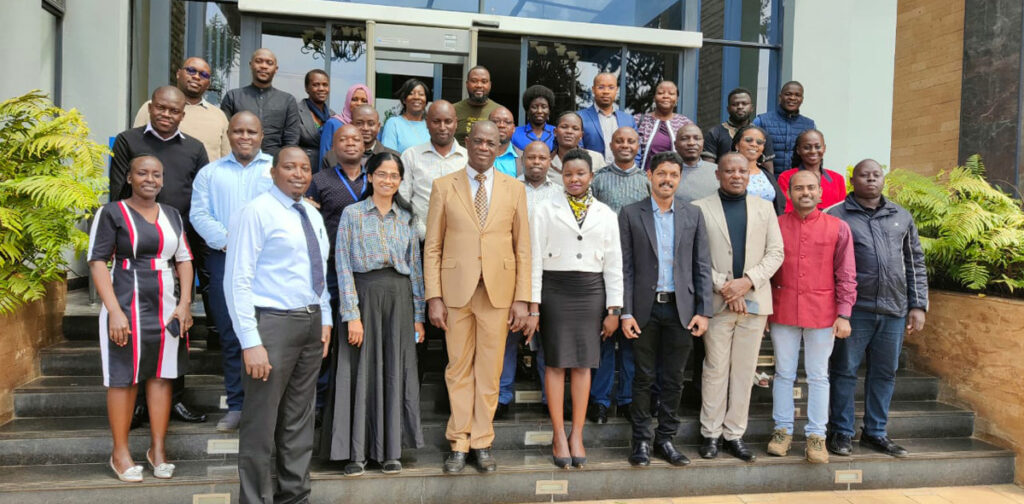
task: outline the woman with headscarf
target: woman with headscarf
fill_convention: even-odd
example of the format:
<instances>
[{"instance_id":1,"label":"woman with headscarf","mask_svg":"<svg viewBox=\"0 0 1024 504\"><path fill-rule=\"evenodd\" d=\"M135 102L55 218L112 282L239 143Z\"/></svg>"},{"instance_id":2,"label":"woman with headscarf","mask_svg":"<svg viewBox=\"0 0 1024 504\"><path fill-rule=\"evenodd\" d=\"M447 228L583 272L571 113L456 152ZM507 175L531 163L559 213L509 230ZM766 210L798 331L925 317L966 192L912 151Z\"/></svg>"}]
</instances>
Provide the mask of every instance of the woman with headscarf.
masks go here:
<instances>
[{"instance_id":1,"label":"woman with headscarf","mask_svg":"<svg viewBox=\"0 0 1024 504\"><path fill-rule=\"evenodd\" d=\"M351 110L355 107L362 104L368 104L373 105L373 98L368 87L364 84L354 84L347 91L342 113L333 115L328 121L324 123L321 130L319 156L320 160L331 148L335 131L343 125L351 123ZM315 172L319 165L313 165Z\"/></svg>"}]
</instances>

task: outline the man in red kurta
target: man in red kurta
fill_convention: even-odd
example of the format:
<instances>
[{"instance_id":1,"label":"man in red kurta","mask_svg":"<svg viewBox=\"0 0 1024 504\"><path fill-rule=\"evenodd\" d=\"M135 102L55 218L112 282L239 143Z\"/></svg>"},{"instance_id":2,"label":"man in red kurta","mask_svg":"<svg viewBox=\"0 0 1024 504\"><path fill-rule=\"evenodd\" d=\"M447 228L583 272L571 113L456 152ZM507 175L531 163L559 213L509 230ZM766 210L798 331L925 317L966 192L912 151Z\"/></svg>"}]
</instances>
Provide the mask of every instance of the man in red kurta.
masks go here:
<instances>
[{"instance_id":1,"label":"man in red kurta","mask_svg":"<svg viewBox=\"0 0 1024 504\"><path fill-rule=\"evenodd\" d=\"M776 372L773 388L773 416L776 426L767 450L770 455L786 456L792 441L794 418L794 389L801 339L804 343L804 363L808 385L808 422L805 428L807 442L805 456L811 463L826 463L828 459L825 443L825 431L829 410L829 389L828 366L835 338L847 338L851 332L849 318L856 299L856 275L852 233L844 221L821 212L817 208L822 192L819 177L810 171L799 171L789 179L789 193L795 210L778 217L784 244L785 260L772 279L774 313L770 318Z\"/></svg>"}]
</instances>

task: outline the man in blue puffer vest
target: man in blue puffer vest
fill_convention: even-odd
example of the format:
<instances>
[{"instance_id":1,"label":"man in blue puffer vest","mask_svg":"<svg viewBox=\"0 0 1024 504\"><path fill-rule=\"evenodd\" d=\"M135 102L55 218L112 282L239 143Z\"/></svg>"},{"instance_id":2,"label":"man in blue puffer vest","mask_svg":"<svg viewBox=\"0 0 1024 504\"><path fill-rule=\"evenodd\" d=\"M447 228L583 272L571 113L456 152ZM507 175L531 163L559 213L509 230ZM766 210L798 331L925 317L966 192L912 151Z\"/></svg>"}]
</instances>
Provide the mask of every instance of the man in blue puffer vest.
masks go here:
<instances>
[{"instance_id":1,"label":"man in blue puffer vest","mask_svg":"<svg viewBox=\"0 0 1024 504\"><path fill-rule=\"evenodd\" d=\"M753 124L761 127L769 133L775 151L774 172L776 177L783 172L791 168L792 157L797 136L805 130L816 128L815 122L811 119L800 114L799 110L803 100L804 88L798 81L789 81L783 85L778 98L779 103L776 109L759 115L754 119Z\"/></svg>"}]
</instances>

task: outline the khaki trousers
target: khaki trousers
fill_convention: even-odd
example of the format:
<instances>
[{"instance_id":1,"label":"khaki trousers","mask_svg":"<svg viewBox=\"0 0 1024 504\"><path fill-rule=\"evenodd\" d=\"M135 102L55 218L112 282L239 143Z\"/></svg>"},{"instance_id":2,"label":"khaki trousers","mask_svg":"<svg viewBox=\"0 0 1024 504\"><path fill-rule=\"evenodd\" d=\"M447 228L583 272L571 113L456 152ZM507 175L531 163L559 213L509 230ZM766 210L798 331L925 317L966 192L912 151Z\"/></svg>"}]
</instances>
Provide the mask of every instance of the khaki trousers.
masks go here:
<instances>
[{"instance_id":1,"label":"khaki trousers","mask_svg":"<svg viewBox=\"0 0 1024 504\"><path fill-rule=\"evenodd\" d=\"M767 315L739 314L728 309L712 316L707 333L703 336L706 352L702 380L701 434L706 438L717 438L723 435L727 441L741 438L747 427L751 389L759 352L767 319Z\"/></svg>"},{"instance_id":2,"label":"khaki trousers","mask_svg":"<svg viewBox=\"0 0 1024 504\"><path fill-rule=\"evenodd\" d=\"M467 305L456 308L448 307L446 343L449 361L445 371L445 378L450 400L451 414L446 430L446 438L451 442L452 451L467 452L471 449L489 448L494 440L493 417L497 406L506 339L508 332L508 320L509 308L496 308L492 306L482 280Z\"/></svg>"}]
</instances>

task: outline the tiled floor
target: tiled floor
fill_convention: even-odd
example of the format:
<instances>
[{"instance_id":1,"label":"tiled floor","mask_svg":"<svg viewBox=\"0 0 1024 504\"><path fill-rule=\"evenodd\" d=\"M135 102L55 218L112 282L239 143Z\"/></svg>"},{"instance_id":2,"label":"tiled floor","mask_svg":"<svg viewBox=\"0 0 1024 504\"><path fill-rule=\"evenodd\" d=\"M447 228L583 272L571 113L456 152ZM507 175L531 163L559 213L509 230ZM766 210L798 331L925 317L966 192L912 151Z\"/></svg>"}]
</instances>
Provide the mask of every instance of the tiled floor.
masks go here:
<instances>
[{"instance_id":1,"label":"tiled floor","mask_svg":"<svg viewBox=\"0 0 1024 504\"><path fill-rule=\"evenodd\" d=\"M864 490L817 492L804 492L773 494L750 494L746 495L640 499L622 500L584 501L588 504L793 504L1024 504L1024 489L1014 485L996 485L990 486L950 487L882 490ZM584 504L583 500L564 504Z\"/></svg>"}]
</instances>

